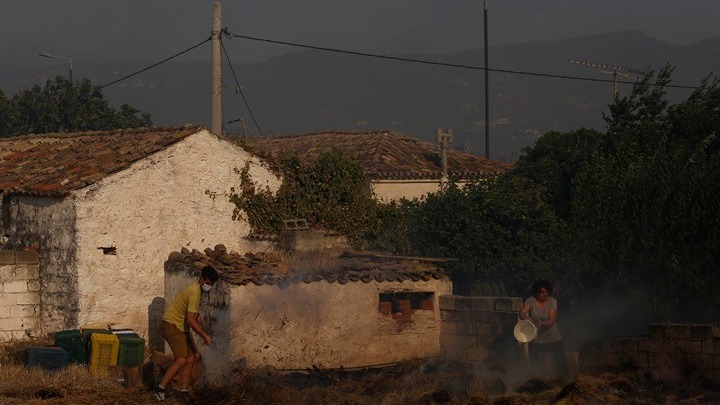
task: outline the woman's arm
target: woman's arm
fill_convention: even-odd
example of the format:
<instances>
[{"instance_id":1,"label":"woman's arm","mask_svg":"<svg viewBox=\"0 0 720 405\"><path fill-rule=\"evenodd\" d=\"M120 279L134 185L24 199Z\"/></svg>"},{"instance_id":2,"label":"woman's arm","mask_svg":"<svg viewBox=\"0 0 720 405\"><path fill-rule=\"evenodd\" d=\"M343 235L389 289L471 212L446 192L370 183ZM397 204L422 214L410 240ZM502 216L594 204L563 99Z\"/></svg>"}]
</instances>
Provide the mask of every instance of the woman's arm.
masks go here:
<instances>
[{"instance_id":1,"label":"woman's arm","mask_svg":"<svg viewBox=\"0 0 720 405\"><path fill-rule=\"evenodd\" d=\"M550 327L556 322L557 318L557 309L550 309L549 314L549 320L539 321L535 324L538 328L545 327L549 328Z\"/></svg>"},{"instance_id":2,"label":"woman's arm","mask_svg":"<svg viewBox=\"0 0 720 405\"><path fill-rule=\"evenodd\" d=\"M518 314L519 318L523 320L528 319L529 319L529 314L530 308L531 308L529 304L525 304L520 310Z\"/></svg>"}]
</instances>

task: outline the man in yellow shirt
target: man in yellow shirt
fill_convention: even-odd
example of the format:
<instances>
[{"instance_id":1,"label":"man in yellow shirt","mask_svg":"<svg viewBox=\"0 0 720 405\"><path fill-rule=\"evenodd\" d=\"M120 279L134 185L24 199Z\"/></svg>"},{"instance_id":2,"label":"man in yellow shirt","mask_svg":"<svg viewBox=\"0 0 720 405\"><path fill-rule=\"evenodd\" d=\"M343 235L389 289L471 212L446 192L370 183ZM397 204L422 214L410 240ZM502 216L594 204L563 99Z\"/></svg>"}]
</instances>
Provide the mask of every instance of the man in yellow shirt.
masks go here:
<instances>
[{"instance_id":1,"label":"man in yellow shirt","mask_svg":"<svg viewBox=\"0 0 720 405\"><path fill-rule=\"evenodd\" d=\"M164 313L162 325L162 334L173 352L175 360L168 369L155 392L156 398L161 401L165 400L165 389L167 385L178 372L182 370L180 391L187 391L187 385L196 357L197 350L190 329L196 332L203 340L206 346L212 345L213 341L212 337L205 333L198 319L198 313L202 292L209 292L219 277L217 271L211 266L207 266L202 269L199 280L187 286L175 297Z\"/></svg>"}]
</instances>

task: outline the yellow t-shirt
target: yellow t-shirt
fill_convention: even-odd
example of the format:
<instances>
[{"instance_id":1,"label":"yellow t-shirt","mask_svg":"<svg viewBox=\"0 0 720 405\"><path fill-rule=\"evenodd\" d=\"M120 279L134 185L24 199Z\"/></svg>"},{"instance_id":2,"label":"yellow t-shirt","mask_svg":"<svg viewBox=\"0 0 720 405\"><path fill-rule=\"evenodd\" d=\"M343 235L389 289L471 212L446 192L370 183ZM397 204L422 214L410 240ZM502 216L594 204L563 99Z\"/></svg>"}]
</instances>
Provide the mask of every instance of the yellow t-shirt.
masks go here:
<instances>
[{"instance_id":1,"label":"yellow t-shirt","mask_svg":"<svg viewBox=\"0 0 720 405\"><path fill-rule=\"evenodd\" d=\"M188 331L189 328L186 322L186 312L197 313L198 311L201 298L201 288L199 282L195 282L185 288L175 297L170 305L166 310L163 317L163 320L173 324L181 331Z\"/></svg>"}]
</instances>

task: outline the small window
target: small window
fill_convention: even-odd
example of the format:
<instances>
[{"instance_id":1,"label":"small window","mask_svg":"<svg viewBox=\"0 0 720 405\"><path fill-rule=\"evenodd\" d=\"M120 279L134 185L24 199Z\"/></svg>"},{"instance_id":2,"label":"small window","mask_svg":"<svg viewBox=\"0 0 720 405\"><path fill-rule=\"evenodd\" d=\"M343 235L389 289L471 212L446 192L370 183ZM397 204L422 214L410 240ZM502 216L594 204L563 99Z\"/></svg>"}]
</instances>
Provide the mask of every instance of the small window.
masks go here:
<instances>
[{"instance_id":1,"label":"small window","mask_svg":"<svg viewBox=\"0 0 720 405\"><path fill-rule=\"evenodd\" d=\"M379 294L379 312L385 315L389 315L405 313L411 313L417 310L434 310L434 293L430 292L413 292L409 293L383 293Z\"/></svg>"},{"instance_id":2,"label":"small window","mask_svg":"<svg viewBox=\"0 0 720 405\"><path fill-rule=\"evenodd\" d=\"M104 255L117 255L116 248L117 247L112 246L110 247L98 247L98 249L102 250Z\"/></svg>"}]
</instances>

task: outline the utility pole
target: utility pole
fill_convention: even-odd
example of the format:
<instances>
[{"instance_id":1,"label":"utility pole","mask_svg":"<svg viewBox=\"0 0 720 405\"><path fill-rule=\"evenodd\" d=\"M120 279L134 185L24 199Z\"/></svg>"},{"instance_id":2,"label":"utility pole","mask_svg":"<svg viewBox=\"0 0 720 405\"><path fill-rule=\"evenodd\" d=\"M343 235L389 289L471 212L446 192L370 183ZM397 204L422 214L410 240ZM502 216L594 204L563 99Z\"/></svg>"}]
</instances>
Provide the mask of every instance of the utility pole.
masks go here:
<instances>
[{"instance_id":1,"label":"utility pole","mask_svg":"<svg viewBox=\"0 0 720 405\"><path fill-rule=\"evenodd\" d=\"M447 154L449 143L453 141L453 130L449 128L446 132L441 129L439 127L436 132L437 140L440 144L441 154L441 167L442 173L441 177L440 184L441 189L444 189L448 182L449 181L448 170Z\"/></svg>"},{"instance_id":2,"label":"utility pole","mask_svg":"<svg viewBox=\"0 0 720 405\"><path fill-rule=\"evenodd\" d=\"M618 74L628 77L632 77L629 73L635 74L639 74L643 75L647 73L646 72L635 69L594 63L585 61L578 61L571 59L567 62L581 65L598 68L601 73L609 73L613 74L613 90L614 98L617 99L618 95L618 82L617 78Z\"/></svg>"},{"instance_id":3,"label":"utility pole","mask_svg":"<svg viewBox=\"0 0 720 405\"><path fill-rule=\"evenodd\" d=\"M72 84L73 78L73 59L71 58L63 57L49 54L40 52L38 55L43 57L48 58L63 60L69 63L69 80Z\"/></svg>"},{"instance_id":4,"label":"utility pole","mask_svg":"<svg viewBox=\"0 0 720 405\"><path fill-rule=\"evenodd\" d=\"M489 117L489 74L488 57L489 53L488 48L488 19L487 0L483 0L484 10L484 48L485 70L485 157L489 159L490 154L489 153L490 148L489 141L489 132L490 128Z\"/></svg>"},{"instance_id":5,"label":"utility pole","mask_svg":"<svg viewBox=\"0 0 720 405\"><path fill-rule=\"evenodd\" d=\"M210 131L217 135L222 135L222 75L221 52L221 6L219 2L215 2L213 6L212 21L212 32L211 71L211 110Z\"/></svg>"}]
</instances>

